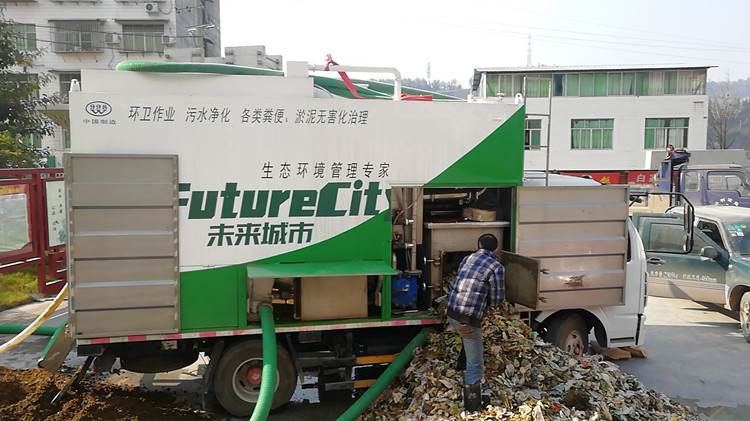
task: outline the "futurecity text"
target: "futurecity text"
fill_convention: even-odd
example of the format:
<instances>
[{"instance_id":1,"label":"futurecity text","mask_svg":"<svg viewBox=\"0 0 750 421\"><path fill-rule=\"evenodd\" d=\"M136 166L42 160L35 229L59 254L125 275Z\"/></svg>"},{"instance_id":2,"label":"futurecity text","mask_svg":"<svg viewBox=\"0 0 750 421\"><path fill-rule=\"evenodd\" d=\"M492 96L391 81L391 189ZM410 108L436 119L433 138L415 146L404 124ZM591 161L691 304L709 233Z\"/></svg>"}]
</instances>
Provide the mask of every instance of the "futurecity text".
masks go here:
<instances>
[{"instance_id":1,"label":"futurecity text","mask_svg":"<svg viewBox=\"0 0 750 421\"><path fill-rule=\"evenodd\" d=\"M329 182L319 189L280 190L245 190L238 187L238 182L226 182L222 190L191 190L191 183L179 183L179 189L182 196L179 200L179 206L187 207L187 220L211 220L218 219L217 224L209 227L207 246L238 246L292 244L309 243L313 241L314 218L375 216L383 210L378 207L379 199L383 196L390 207L390 189L382 188L379 181L364 182L359 179L352 182ZM267 222L261 219L274 219ZM290 217L295 220L283 220Z\"/></svg>"}]
</instances>

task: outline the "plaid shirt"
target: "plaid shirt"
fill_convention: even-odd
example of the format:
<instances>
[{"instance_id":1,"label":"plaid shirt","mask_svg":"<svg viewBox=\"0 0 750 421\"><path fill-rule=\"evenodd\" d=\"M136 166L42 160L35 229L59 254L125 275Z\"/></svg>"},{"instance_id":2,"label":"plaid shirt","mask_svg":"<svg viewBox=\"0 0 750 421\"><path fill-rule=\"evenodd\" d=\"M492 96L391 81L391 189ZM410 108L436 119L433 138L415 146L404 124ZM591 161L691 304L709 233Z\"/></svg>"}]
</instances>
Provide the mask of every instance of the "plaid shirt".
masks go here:
<instances>
[{"instance_id":1,"label":"plaid shirt","mask_svg":"<svg viewBox=\"0 0 750 421\"><path fill-rule=\"evenodd\" d=\"M495 256L488 250L481 249L462 259L456 279L451 289L448 301L447 315L457 321L475 326L480 326L486 305L495 306L499 305L504 299L504 268Z\"/></svg>"}]
</instances>

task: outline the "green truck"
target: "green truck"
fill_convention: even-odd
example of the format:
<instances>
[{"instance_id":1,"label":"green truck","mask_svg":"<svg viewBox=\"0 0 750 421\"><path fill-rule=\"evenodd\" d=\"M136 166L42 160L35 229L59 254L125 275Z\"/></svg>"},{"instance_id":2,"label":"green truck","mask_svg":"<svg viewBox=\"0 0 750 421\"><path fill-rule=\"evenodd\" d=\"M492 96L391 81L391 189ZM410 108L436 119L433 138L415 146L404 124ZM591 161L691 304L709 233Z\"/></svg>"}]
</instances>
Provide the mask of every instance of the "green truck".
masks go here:
<instances>
[{"instance_id":1,"label":"green truck","mask_svg":"<svg viewBox=\"0 0 750 421\"><path fill-rule=\"evenodd\" d=\"M695 226L692 251L682 254L675 254L683 245L682 209L673 209L663 214L635 214L633 218L646 249L648 272L648 295L654 296L682 298L724 305L733 311L738 312L744 338L750 343L750 209L733 206L714 206L695 207Z\"/></svg>"}]
</instances>

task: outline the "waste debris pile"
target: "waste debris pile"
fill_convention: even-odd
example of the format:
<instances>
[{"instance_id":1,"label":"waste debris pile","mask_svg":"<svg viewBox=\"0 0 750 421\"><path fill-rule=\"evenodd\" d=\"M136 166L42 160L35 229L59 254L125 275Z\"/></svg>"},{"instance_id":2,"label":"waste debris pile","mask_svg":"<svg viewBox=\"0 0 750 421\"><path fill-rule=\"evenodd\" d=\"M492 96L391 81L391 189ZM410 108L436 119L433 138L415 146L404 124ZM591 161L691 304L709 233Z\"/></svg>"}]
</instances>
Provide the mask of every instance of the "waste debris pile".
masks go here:
<instances>
[{"instance_id":1,"label":"waste debris pile","mask_svg":"<svg viewBox=\"0 0 750 421\"><path fill-rule=\"evenodd\" d=\"M0 367L0 421L9 420L35 421L39 420L60 421L105 420L143 420L178 421L206 420L210 419L206 414L181 408L175 402L175 398L166 393L142 391L138 389L85 380L72 392L67 395L58 406L51 405L52 399L66 382L69 377L63 374L53 373L40 369L16 370Z\"/></svg>"},{"instance_id":2,"label":"waste debris pile","mask_svg":"<svg viewBox=\"0 0 750 421\"><path fill-rule=\"evenodd\" d=\"M362 418L364 420L437 420L450 419L532 421L555 420L612 420L616 421L637 420L700 420L699 416L690 409L672 400L665 395L648 389L633 376L623 372L614 364L603 360L600 356L575 357L542 340L520 320L510 318L510 308L506 306L499 309L489 310L482 327L485 347L485 378L492 392L491 405L479 412L463 413L463 372L454 368L462 346L459 336L450 327L439 333L431 333L428 340L422 348L417 349L410 365Z\"/></svg>"}]
</instances>

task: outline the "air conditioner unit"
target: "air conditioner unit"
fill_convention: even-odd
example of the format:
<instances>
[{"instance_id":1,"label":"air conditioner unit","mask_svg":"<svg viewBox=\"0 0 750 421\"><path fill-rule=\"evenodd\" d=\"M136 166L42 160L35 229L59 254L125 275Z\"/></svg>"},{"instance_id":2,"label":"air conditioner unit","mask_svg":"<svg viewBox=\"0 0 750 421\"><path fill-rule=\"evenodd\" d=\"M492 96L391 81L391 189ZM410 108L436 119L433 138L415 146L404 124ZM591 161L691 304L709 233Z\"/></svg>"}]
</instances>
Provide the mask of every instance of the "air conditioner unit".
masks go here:
<instances>
[{"instance_id":1,"label":"air conditioner unit","mask_svg":"<svg viewBox=\"0 0 750 421\"><path fill-rule=\"evenodd\" d=\"M152 2L148 2L144 4L145 10L146 12L150 14L154 14L159 13L159 7L158 3Z\"/></svg>"},{"instance_id":2,"label":"air conditioner unit","mask_svg":"<svg viewBox=\"0 0 750 421\"><path fill-rule=\"evenodd\" d=\"M105 35L104 42L107 44L116 44L114 45L120 44L120 38L119 34L115 33L106 33Z\"/></svg>"},{"instance_id":3,"label":"air conditioner unit","mask_svg":"<svg viewBox=\"0 0 750 421\"><path fill-rule=\"evenodd\" d=\"M162 38L162 44L165 45L174 45L175 41L174 37L167 35L163 35Z\"/></svg>"}]
</instances>

